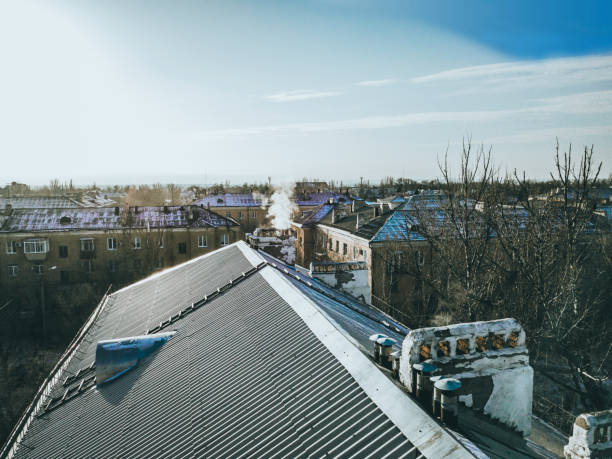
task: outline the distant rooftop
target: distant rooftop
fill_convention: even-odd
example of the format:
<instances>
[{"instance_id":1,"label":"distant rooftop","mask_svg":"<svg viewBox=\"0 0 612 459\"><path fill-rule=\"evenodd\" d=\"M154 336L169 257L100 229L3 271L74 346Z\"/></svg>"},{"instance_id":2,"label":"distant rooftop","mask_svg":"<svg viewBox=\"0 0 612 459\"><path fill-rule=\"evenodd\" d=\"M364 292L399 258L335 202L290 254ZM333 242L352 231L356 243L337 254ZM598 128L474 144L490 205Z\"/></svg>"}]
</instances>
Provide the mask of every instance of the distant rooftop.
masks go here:
<instances>
[{"instance_id":1,"label":"distant rooftop","mask_svg":"<svg viewBox=\"0 0 612 459\"><path fill-rule=\"evenodd\" d=\"M5 197L0 197L0 210L4 209L8 204L14 209L50 208L72 208L83 207L83 204L71 198L59 196L52 197L36 196L25 196L23 197L13 197L9 198Z\"/></svg>"},{"instance_id":2,"label":"distant rooftop","mask_svg":"<svg viewBox=\"0 0 612 459\"><path fill-rule=\"evenodd\" d=\"M243 194L225 193L223 194L210 195L196 201L195 204L205 207L261 207L264 205L261 195L256 195L249 193Z\"/></svg>"},{"instance_id":3,"label":"distant rooftop","mask_svg":"<svg viewBox=\"0 0 612 459\"><path fill-rule=\"evenodd\" d=\"M350 202L351 198L346 196L346 195L335 192L313 192L311 193L307 192L298 194L295 198L295 201L298 206L317 206L322 204L327 203L331 200L335 203Z\"/></svg>"},{"instance_id":4,"label":"distant rooftop","mask_svg":"<svg viewBox=\"0 0 612 459\"><path fill-rule=\"evenodd\" d=\"M3 217L0 232L50 232L88 230L119 230L123 228L174 228L183 227L198 228L232 226L237 225L233 220L219 215L211 211L194 206L159 206L155 207L130 207L128 211L122 208L117 208L118 212L113 208L50 208L28 209L14 209L11 214ZM191 219L189 213L190 208L193 213Z\"/></svg>"}]
</instances>

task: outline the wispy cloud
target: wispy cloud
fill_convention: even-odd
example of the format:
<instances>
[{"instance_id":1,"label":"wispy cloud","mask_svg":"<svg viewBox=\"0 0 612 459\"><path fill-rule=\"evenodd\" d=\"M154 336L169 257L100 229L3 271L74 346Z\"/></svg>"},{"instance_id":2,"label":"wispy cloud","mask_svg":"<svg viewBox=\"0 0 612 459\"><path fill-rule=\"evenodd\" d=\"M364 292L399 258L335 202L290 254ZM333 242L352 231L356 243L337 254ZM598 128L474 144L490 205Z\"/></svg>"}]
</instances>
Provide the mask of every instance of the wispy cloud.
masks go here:
<instances>
[{"instance_id":1,"label":"wispy cloud","mask_svg":"<svg viewBox=\"0 0 612 459\"><path fill-rule=\"evenodd\" d=\"M224 137L269 134L288 134L292 133L299 134L318 132L349 130L358 130L392 128L424 123L438 122L487 121L500 118L513 114L517 111L469 111L465 112L427 112L385 116L376 116L325 122L315 122L260 126L241 128L236 128L202 132L203 137Z\"/></svg>"},{"instance_id":2,"label":"wispy cloud","mask_svg":"<svg viewBox=\"0 0 612 459\"><path fill-rule=\"evenodd\" d=\"M604 136L612 135L612 125L596 125L594 126L570 126L541 129L526 130L519 133L503 136L496 136L483 139L482 142L489 144L524 143L543 142L549 142L561 133L563 138L570 139L574 139L583 137Z\"/></svg>"},{"instance_id":3,"label":"wispy cloud","mask_svg":"<svg viewBox=\"0 0 612 459\"><path fill-rule=\"evenodd\" d=\"M237 136L262 135L266 134L279 135L350 130L365 130L395 128L418 124L458 122L484 123L519 116L523 119L530 117L536 118L553 114L571 114L576 115L612 113L612 90L606 90L533 100L534 104L523 108L500 110L456 111L419 112L406 114L375 116L333 121L319 122L295 123L224 129L220 130L202 132L201 136L206 137L225 138Z\"/></svg>"},{"instance_id":4,"label":"wispy cloud","mask_svg":"<svg viewBox=\"0 0 612 459\"><path fill-rule=\"evenodd\" d=\"M560 96L538 99L541 105L532 108L533 111L543 111L559 113L576 114L591 114L612 113L612 90L604 90L602 91L595 91L571 94Z\"/></svg>"},{"instance_id":5,"label":"wispy cloud","mask_svg":"<svg viewBox=\"0 0 612 459\"><path fill-rule=\"evenodd\" d=\"M388 79L375 80L371 80L361 81L356 84L359 86L366 86L375 87L389 85L397 83L400 80L396 78L386 78Z\"/></svg>"},{"instance_id":6,"label":"wispy cloud","mask_svg":"<svg viewBox=\"0 0 612 459\"><path fill-rule=\"evenodd\" d=\"M337 96L342 94L341 92L333 91L300 90L290 91L282 92L265 96L263 97L266 99L274 102L281 103L299 101L313 99L332 97Z\"/></svg>"},{"instance_id":7,"label":"wispy cloud","mask_svg":"<svg viewBox=\"0 0 612 459\"><path fill-rule=\"evenodd\" d=\"M592 56L552 59L536 61L520 61L476 66L453 69L412 79L412 83L456 82L465 84L467 80L476 87L483 84L495 85L500 88L509 87L520 87L582 84L608 81L612 81L612 55Z\"/></svg>"}]
</instances>

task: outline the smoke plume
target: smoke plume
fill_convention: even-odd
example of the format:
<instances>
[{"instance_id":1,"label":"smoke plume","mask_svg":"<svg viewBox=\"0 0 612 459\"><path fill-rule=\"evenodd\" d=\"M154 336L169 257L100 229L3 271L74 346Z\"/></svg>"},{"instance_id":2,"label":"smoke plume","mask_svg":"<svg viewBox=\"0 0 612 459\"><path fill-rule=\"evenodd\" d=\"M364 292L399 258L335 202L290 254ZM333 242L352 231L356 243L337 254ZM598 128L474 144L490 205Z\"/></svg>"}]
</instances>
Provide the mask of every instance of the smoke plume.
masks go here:
<instances>
[{"instance_id":1,"label":"smoke plume","mask_svg":"<svg viewBox=\"0 0 612 459\"><path fill-rule=\"evenodd\" d=\"M295 184L291 183L273 187L275 190L270 199L271 204L268 210L268 217L272 226L277 229L288 229L290 226L291 218L297 207L292 198L292 196Z\"/></svg>"}]
</instances>

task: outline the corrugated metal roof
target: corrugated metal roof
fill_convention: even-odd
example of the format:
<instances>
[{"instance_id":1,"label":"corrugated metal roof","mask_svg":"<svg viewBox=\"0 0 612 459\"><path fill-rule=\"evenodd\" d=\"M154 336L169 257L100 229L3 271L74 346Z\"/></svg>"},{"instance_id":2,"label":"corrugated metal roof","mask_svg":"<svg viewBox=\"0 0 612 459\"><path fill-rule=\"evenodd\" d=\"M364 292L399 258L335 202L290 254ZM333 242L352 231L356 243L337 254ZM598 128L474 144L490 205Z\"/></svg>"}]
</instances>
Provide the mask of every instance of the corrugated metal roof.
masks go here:
<instances>
[{"instance_id":1,"label":"corrugated metal roof","mask_svg":"<svg viewBox=\"0 0 612 459\"><path fill-rule=\"evenodd\" d=\"M3 223L0 232L41 232L85 230L119 230L125 228L160 228L236 226L235 222L208 210L193 206L159 206L155 207L130 207L128 211L121 209L117 215L114 208L58 208L14 209ZM193 219L189 220L189 211L191 207L193 214Z\"/></svg>"},{"instance_id":2,"label":"corrugated metal roof","mask_svg":"<svg viewBox=\"0 0 612 459\"><path fill-rule=\"evenodd\" d=\"M64 374L75 375L66 386L83 388L80 369L92 361L97 340L139 334L219 287L224 292L171 324L176 335L155 353L143 359L138 366L111 383L79 391L49 411L38 412L20 440L14 457L276 457L335 456L414 457L423 452L429 456L470 457L468 452L406 396L358 349L333 334L339 333L326 316L315 313L318 304L340 317L342 313L331 297L313 295L303 283L297 288L269 265L245 277L241 282L223 288L227 281L254 267L263 259L241 242L178 266L112 294L77 349ZM354 327L369 329L370 323L357 316ZM53 391L58 394L67 388L60 380Z\"/></svg>"}]
</instances>

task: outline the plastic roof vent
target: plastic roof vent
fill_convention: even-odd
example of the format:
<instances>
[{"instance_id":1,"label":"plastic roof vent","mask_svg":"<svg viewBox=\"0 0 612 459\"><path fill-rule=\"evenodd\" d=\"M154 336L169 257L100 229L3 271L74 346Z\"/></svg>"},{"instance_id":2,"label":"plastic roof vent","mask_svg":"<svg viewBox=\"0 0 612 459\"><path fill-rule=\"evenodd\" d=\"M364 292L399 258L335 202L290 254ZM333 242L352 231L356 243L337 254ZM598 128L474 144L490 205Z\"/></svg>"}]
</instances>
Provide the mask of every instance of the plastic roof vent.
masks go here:
<instances>
[{"instance_id":1,"label":"plastic roof vent","mask_svg":"<svg viewBox=\"0 0 612 459\"><path fill-rule=\"evenodd\" d=\"M140 360L151 354L158 349L175 334L175 331L162 333L130 337L101 341L97 342L95 367L96 369L96 384L99 385L112 381L122 375L136 366Z\"/></svg>"}]
</instances>

